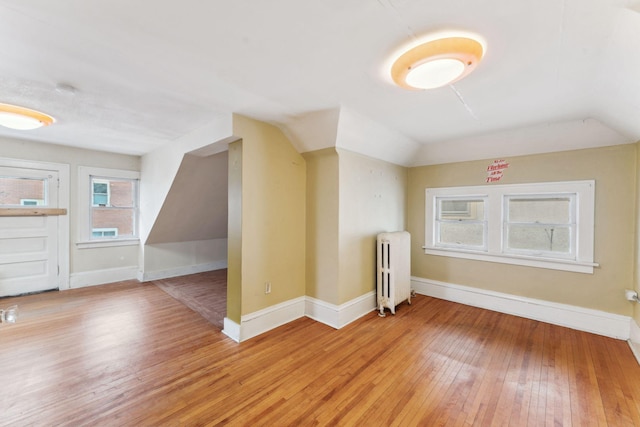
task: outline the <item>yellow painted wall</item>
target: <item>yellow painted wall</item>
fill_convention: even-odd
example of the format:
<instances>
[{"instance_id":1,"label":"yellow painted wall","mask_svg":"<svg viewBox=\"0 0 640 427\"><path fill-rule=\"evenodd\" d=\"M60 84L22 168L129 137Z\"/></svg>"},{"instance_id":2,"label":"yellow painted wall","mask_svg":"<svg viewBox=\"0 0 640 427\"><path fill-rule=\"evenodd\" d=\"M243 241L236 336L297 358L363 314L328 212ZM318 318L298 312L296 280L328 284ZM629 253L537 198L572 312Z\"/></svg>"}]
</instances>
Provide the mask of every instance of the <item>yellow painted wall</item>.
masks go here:
<instances>
[{"instance_id":1,"label":"yellow painted wall","mask_svg":"<svg viewBox=\"0 0 640 427\"><path fill-rule=\"evenodd\" d=\"M329 148L303 154L307 164L307 295L335 305L339 305L375 290L375 237L379 232L404 230L406 222L406 199L407 169L387 162L371 158L342 149Z\"/></svg>"},{"instance_id":2,"label":"yellow painted wall","mask_svg":"<svg viewBox=\"0 0 640 427\"><path fill-rule=\"evenodd\" d=\"M339 301L338 286L338 278L339 260L338 251L339 187L338 154L334 147L302 154L307 164L306 211L306 295L337 305Z\"/></svg>"},{"instance_id":3,"label":"yellow painted wall","mask_svg":"<svg viewBox=\"0 0 640 427\"><path fill-rule=\"evenodd\" d=\"M233 115L233 134L242 139L241 170L241 267L241 314L248 314L291 299L305 295L305 212L306 168L305 161L279 129L271 125L241 116ZM265 282L271 282L272 292L265 295ZM229 253L229 262L237 267L237 263ZM229 229L229 241L232 233L237 237L238 231ZM230 152L230 162L236 156ZM236 213L230 211L230 217Z\"/></svg>"},{"instance_id":4,"label":"yellow painted wall","mask_svg":"<svg viewBox=\"0 0 640 427\"><path fill-rule=\"evenodd\" d=\"M485 185L486 168L494 159L413 168L409 170L408 227L412 235L412 272L414 276L528 297L600 310L623 315L632 315L633 307L624 297L624 289L634 285L636 212L636 168L637 148L635 144L610 147L506 158L509 166L499 184L562 181L594 179L596 183L595 208L595 262L600 264L593 275L429 255L423 252L425 221L425 187Z\"/></svg>"},{"instance_id":5,"label":"yellow painted wall","mask_svg":"<svg viewBox=\"0 0 640 427\"><path fill-rule=\"evenodd\" d=\"M375 245L376 235L381 232L405 230L406 220L407 188L407 168L345 150L338 149L339 163L339 260L338 305L375 290L375 260L376 252Z\"/></svg>"},{"instance_id":6,"label":"yellow painted wall","mask_svg":"<svg viewBox=\"0 0 640 427\"><path fill-rule=\"evenodd\" d=\"M242 154L243 142L240 140L229 144L228 159L229 163L228 168L229 173L228 180L228 224L227 255L228 259L227 280L227 318L233 321L237 324L241 324L242 292Z\"/></svg>"}]
</instances>

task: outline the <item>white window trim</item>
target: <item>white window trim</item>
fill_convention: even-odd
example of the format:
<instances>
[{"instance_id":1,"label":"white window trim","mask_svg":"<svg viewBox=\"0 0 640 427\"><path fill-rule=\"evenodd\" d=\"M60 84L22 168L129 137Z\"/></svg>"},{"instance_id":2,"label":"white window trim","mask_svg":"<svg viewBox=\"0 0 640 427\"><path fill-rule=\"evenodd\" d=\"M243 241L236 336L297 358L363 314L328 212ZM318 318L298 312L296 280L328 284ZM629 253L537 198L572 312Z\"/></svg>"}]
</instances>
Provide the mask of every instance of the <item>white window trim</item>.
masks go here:
<instances>
[{"instance_id":1,"label":"white window trim","mask_svg":"<svg viewBox=\"0 0 640 427\"><path fill-rule=\"evenodd\" d=\"M447 243L437 242L434 235L434 246L440 249L445 249L479 251L486 251L488 239L487 227L488 223L485 210L485 216L480 220L462 220L466 222L471 223L483 224L483 246L459 245ZM451 197L447 196L446 199L451 200L457 199L462 200L467 200L482 201L484 206L487 206L487 197L475 197L471 198L465 197L456 197L458 196ZM444 221L442 219L438 220L436 216L434 223L434 231L438 229ZM441 196L436 196L433 203L437 203Z\"/></svg>"},{"instance_id":2,"label":"white window trim","mask_svg":"<svg viewBox=\"0 0 640 427\"><path fill-rule=\"evenodd\" d=\"M538 258L544 258L546 254L550 254L550 252L524 249L507 248L508 238L508 225L511 224L508 219L508 203L512 200L518 200L522 195L510 195L503 195L503 220L502 224L503 228L503 250L505 254L520 256L530 256ZM548 224L547 226L556 226L569 228L571 236L577 236L578 229L577 224L577 209L576 202L578 195L575 192L571 193L554 193L553 196L570 199L570 220L568 223ZM575 260L577 256L576 253L577 248L576 243L571 239L570 244L569 253L565 254L559 253L549 256L549 258L556 259L563 259ZM549 195L537 195L525 196L526 199L543 199Z\"/></svg>"},{"instance_id":3,"label":"white window trim","mask_svg":"<svg viewBox=\"0 0 640 427\"><path fill-rule=\"evenodd\" d=\"M594 230L595 180L575 181L521 184L471 186L465 187L427 188L425 202L425 254L527 266L592 274L593 268L599 266L594 261ZM504 211L503 204L505 195L526 195L530 194L541 195L546 194L553 195L559 193L576 193L576 218L577 224L576 259L549 258L529 255L509 254L503 252L503 219ZM435 245L435 227L436 197L487 197L488 201L486 208L488 227L487 251L480 251L452 248L442 248Z\"/></svg>"},{"instance_id":4,"label":"white window trim","mask_svg":"<svg viewBox=\"0 0 640 427\"><path fill-rule=\"evenodd\" d=\"M140 241L139 238L114 238L112 237L101 240L92 239L91 232L90 218L92 203L92 196L91 177L101 177L119 179L125 179L140 180L140 172L136 171L79 166L78 171L78 230L77 232L78 240L75 245L80 249L119 246L139 245Z\"/></svg>"}]
</instances>

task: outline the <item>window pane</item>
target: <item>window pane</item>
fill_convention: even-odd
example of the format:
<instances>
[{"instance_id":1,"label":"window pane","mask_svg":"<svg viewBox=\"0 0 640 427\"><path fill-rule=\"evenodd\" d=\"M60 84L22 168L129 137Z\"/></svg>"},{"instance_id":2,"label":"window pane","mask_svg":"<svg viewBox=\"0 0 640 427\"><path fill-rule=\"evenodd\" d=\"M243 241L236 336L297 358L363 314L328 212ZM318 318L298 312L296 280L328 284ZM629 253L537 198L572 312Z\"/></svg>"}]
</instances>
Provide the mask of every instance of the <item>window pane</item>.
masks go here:
<instances>
[{"instance_id":1,"label":"window pane","mask_svg":"<svg viewBox=\"0 0 640 427\"><path fill-rule=\"evenodd\" d=\"M0 205L7 206L23 206L32 205L45 206L48 202L46 200L47 180L43 179L20 178L12 177L0 177Z\"/></svg>"},{"instance_id":2,"label":"window pane","mask_svg":"<svg viewBox=\"0 0 640 427\"><path fill-rule=\"evenodd\" d=\"M94 182L93 185L93 190L94 194L102 194L106 195L108 192L108 184L106 183L98 182Z\"/></svg>"},{"instance_id":3,"label":"window pane","mask_svg":"<svg viewBox=\"0 0 640 427\"><path fill-rule=\"evenodd\" d=\"M559 197L557 198L534 198L528 199L522 198L512 198L508 199L508 217L510 222L546 223L561 224L571 224L571 199L568 197Z\"/></svg>"},{"instance_id":4,"label":"window pane","mask_svg":"<svg viewBox=\"0 0 640 427\"><path fill-rule=\"evenodd\" d=\"M570 240L571 236L571 231L570 227L558 226L550 227L531 225L508 225L508 248L513 249L561 253L569 254L571 246Z\"/></svg>"},{"instance_id":5,"label":"window pane","mask_svg":"<svg viewBox=\"0 0 640 427\"><path fill-rule=\"evenodd\" d=\"M117 231L109 232L101 232L101 236L106 236L131 237L135 236L135 229L134 225L135 213L135 209L117 209L98 207L92 208L92 223L91 225L93 229L114 229Z\"/></svg>"},{"instance_id":6,"label":"window pane","mask_svg":"<svg viewBox=\"0 0 640 427\"><path fill-rule=\"evenodd\" d=\"M110 188L111 206L118 207L126 207L130 208L135 206L135 181L127 180L110 180L109 182Z\"/></svg>"},{"instance_id":7,"label":"window pane","mask_svg":"<svg viewBox=\"0 0 640 427\"><path fill-rule=\"evenodd\" d=\"M484 246L484 223L456 222L441 222L439 225L439 244L445 244L480 247Z\"/></svg>"},{"instance_id":8,"label":"window pane","mask_svg":"<svg viewBox=\"0 0 640 427\"><path fill-rule=\"evenodd\" d=\"M109 182L104 179L98 179L92 178L91 184L92 188L92 206L109 206Z\"/></svg>"},{"instance_id":9,"label":"window pane","mask_svg":"<svg viewBox=\"0 0 640 427\"><path fill-rule=\"evenodd\" d=\"M108 202L108 196L106 195L98 194L94 194L93 197L93 205L96 206L106 206Z\"/></svg>"},{"instance_id":10,"label":"window pane","mask_svg":"<svg viewBox=\"0 0 640 427\"><path fill-rule=\"evenodd\" d=\"M117 230L112 228L110 229L106 229L98 228L92 230L92 237L100 238L101 237L118 237Z\"/></svg>"},{"instance_id":11,"label":"window pane","mask_svg":"<svg viewBox=\"0 0 640 427\"><path fill-rule=\"evenodd\" d=\"M484 200L472 200L450 199L440 199L440 204L439 209L440 219L455 220L455 219L478 220L484 220Z\"/></svg>"}]
</instances>

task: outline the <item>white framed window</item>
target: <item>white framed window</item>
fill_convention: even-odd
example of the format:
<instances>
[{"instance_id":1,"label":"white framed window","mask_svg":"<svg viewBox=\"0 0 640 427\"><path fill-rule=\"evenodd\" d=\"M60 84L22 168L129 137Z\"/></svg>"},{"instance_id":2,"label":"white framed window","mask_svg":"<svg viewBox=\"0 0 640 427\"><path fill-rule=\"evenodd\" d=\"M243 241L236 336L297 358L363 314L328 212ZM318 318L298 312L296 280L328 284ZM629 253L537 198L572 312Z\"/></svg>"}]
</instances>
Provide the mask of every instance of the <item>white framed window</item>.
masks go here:
<instances>
[{"instance_id":1,"label":"white framed window","mask_svg":"<svg viewBox=\"0 0 640 427\"><path fill-rule=\"evenodd\" d=\"M425 250L427 254L471 259L587 273L593 273L593 267L598 265L593 261L594 230L595 180L525 184L489 185L466 187L426 188Z\"/></svg>"},{"instance_id":2,"label":"white framed window","mask_svg":"<svg viewBox=\"0 0 640 427\"><path fill-rule=\"evenodd\" d=\"M113 169L85 167L81 166L78 170L78 211L80 215L77 247L82 248L109 246L134 245L139 243L138 234L139 200L139 172Z\"/></svg>"},{"instance_id":3,"label":"white framed window","mask_svg":"<svg viewBox=\"0 0 640 427\"><path fill-rule=\"evenodd\" d=\"M93 228L92 231L92 237L96 238L107 237L118 237L118 229L116 228Z\"/></svg>"},{"instance_id":4,"label":"white framed window","mask_svg":"<svg viewBox=\"0 0 640 427\"><path fill-rule=\"evenodd\" d=\"M576 193L567 193L567 194L512 196L504 196L503 233L503 251L507 253L576 260L576 216Z\"/></svg>"},{"instance_id":5,"label":"white framed window","mask_svg":"<svg viewBox=\"0 0 640 427\"><path fill-rule=\"evenodd\" d=\"M109 179L103 179L92 177L91 182L92 195L91 196L91 202L93 207L102 206L110 206L110 201L111 187Z\"/></svg>"},{"instance_id":6,"label":"white framed window","mask_svg":"<svg viewBox=\"0 0 640 427\"><path fill-rule=\"evenodd\" d=\"M23 206L41 206L45 205L45 201L42 199L20 199L20 205Z\"/></svg>"},{"instance_id":7,"label":"white framed window","mask_svg":"<svg viewBox=\"0 0 640 427\"><path fill-rule=\"evenodd\" d=\"M487 250L487 225L485 204L487 199L483 197L445 197L436 197L437 205L435 223L435 246L443 248L455 248L475 250Z\"/></svg>"}]
</instances>

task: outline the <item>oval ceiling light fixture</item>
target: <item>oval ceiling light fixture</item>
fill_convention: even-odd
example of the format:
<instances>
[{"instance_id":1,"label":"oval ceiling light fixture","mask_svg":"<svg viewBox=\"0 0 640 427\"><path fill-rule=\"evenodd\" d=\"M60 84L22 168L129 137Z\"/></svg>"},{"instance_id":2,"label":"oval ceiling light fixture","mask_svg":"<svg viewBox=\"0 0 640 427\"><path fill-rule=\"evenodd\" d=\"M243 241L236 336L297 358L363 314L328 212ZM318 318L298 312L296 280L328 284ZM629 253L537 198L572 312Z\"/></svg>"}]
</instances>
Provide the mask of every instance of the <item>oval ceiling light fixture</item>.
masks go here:
<instances>
[{"instance_id":1,"label":"oval ceiling light fixture","mask_svg":"<svg viewBox=\"0 0 640 427\"><path fill-rule=\"evenodd\" d=\"M395 59L391 67L391 76L396 85L406 89L417 90L432 89L448 85L460 80L472 72L476 67L484 55L485 49L484 43L477 37L467 34L454 35L450 34L443 34L430 36L428 40L407 50Z\"/></svg>"},{"instance_id":2,"label":"oval ceiling light fixture","mask_svg":"<svg viewBox=\"0 0 640 427\"><path fill-rule=\"evenodd\" d=\"M20 130L31 130L50 125L55 122L54 118L44 113L35 110L13 105L0 103L0 125L11 129Z\"/></svg>"}]
</instances>

